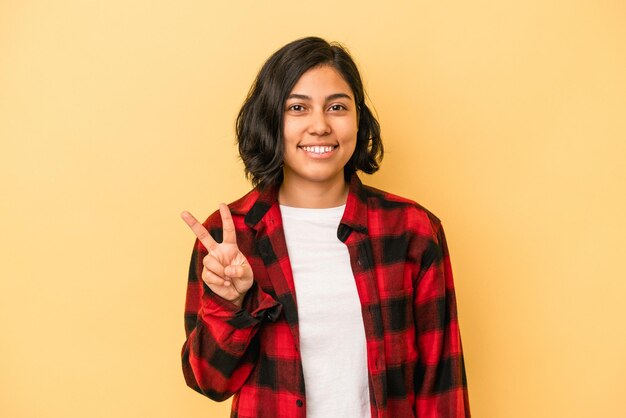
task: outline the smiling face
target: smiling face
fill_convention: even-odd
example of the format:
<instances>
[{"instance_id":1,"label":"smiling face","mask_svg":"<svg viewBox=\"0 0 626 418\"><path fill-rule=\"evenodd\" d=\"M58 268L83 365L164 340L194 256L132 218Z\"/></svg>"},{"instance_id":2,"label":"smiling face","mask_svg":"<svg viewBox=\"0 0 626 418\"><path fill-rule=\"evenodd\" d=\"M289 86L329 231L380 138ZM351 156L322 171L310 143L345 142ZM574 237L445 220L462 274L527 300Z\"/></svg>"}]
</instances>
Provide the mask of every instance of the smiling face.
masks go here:
<instances>
[{"instance_id":1,"label":"smiling face","mask_svg":"<svg viewBox=\"0 0 626 418\"><path fill-rule=\"evenodd\" d=\"M284 142L284 176L283 185L306 187L314 184L331 188L344 181L344 167L351 157L356 147L358 126L357 111L352 90L337 70L327 64L307 70L294 86L285 103L283 132Z\"/></svg>"}]
</instances>

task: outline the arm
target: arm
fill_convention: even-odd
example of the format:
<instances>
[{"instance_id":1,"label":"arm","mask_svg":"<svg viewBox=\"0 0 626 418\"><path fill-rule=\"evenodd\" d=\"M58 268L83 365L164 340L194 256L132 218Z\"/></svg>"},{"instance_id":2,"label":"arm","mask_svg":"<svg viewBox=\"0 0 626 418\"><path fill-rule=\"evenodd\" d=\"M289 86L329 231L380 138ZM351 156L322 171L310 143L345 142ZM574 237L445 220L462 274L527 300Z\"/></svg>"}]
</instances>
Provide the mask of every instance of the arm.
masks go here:
<instances>
[{"instance_id":1,"label":"arm","mask_svg":"<svg viewBox=\"0 0 626 418\"><path fill-rule=\"evenodd\" d=\"M238 259L239 250L233 251L233 257L223 255L223 244L236 244L232 219L228 217L224 219L227 209L221 208L224 231L224 241L218 245L209 234L207 230L190 215L182 216L198 237L194 246L189 273L185 310L185 329L187 338L182 349L183 374L188 385L195 390L217 401L225 400L240 389L250 374L258 356L259 345L254 343L254 338L264 317L276 318L281 306L252 282L252 271L243 271L250 268L242 253ZM232 226L232 236L228 236L227 229ZM220 229L213 229L214 235L219 235ZM232 271L228 271L231 265L238 266ZM207 247L212 253L208 256ZM211 229L209 220L206 225ZM249 282L245 281L249 275Z\"/></svg>"},{"instance_id":2,"label":"arm","mask_svg":"<svg viewBox=\"0 0 626 418\"><path fill-rule=\"evenodd\" d=\"M436 224L434 240L423 255L422 264L417 280L414 303L417 331L418 364L416 372L416 401L415 410L417 418L465 418L470 416L466 377L457 314L455 293L449 254L444 233L441 224Z\"/></svg>"}]
</instances>

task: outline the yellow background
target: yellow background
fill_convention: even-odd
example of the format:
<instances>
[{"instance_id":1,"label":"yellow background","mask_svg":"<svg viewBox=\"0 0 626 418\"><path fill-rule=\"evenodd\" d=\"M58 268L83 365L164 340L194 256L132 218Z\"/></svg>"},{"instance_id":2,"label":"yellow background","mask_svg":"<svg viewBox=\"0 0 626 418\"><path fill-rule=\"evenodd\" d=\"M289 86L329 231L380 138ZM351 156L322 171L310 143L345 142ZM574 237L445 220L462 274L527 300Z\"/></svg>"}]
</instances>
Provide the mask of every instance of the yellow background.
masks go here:
<instances>
[{"instance_id":1,"label":"yellow background","mask_svg":"<svg viewBox=\"0 0 626 418\"><path fill-rule=\"evenodd\" d=\"M261 63L277 48L294 39L312 34L344 42L356 58L382 125L387 152L382 170L365 182L417 200L443 219L453 260L473 413L478 418L626 417L626 267L626 3L619 1L426 1L362 2L162 1L1 0L0 5L0 208L1 212L0 365L0 414L4 417L227 417L228 404L215 404L185 387L180 368L186 276L193 236L178 216L184 208L204 219L222 201L231 201L249 189L233 143L233 120Z\"/></svg>"}]
</instances>

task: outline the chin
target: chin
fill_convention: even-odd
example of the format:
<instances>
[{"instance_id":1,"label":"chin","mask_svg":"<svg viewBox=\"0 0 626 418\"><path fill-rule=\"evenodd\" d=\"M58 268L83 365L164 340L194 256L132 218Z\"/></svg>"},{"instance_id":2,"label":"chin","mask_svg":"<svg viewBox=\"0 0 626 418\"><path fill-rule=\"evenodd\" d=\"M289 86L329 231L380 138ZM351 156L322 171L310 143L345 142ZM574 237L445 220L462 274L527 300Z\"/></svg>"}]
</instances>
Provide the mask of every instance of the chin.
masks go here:
<instances>
[{"instance_id":1,"label":"chin","mask_svg":"<svg viewBox=\"0 0 626 418\"><path fill-rule=\"evenodd\" d=\"M298 178L300 182L323 183L331 182L335 181L339 178L344 181L343 169L340 173L319 172L297 173L293 176Z\"/></svg>"}]
</instances>

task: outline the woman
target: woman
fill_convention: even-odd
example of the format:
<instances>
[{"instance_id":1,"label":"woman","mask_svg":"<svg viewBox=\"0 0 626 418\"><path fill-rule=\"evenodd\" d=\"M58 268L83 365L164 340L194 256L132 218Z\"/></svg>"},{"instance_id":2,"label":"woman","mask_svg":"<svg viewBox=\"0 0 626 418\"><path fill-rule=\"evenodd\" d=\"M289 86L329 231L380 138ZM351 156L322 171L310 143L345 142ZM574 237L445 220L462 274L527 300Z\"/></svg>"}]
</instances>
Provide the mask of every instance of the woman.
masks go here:
<instances>
[{"instance_id":1,"label":"woman","mask_svg":"<svg viewBox=\"0 0 626 418\"><path fill-rule=\"evenodd\" d=\"M232 417L469 417L469 409L451 269L444 234L439 219L415 202L362 185L355 172L375 173L383 154L378 122L365 103L365 96L358 69L344 47L312 37L291 42L273 54L263 66L237 118L237 138L246 173L256 188L229 206L223 205L201 225L188 211L181 215L198 238L192 255L185 312L186 340L183 349L183 370L188 386L219 402L233 395Z\"/></svg>"}]
</instances>

